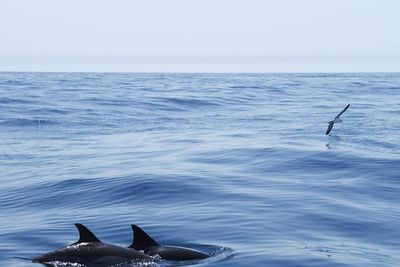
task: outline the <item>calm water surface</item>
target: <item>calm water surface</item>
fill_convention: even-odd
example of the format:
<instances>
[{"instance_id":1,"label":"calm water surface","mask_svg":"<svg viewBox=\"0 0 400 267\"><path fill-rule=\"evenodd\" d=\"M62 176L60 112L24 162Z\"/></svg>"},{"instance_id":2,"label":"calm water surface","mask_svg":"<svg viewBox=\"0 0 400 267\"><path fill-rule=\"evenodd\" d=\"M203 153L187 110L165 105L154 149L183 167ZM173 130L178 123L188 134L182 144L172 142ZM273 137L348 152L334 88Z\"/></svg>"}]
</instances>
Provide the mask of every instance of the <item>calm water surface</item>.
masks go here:
<instances>
[{"instance_id":1,"label":"calm water surface","mask_svg":"<svg viewBox=\"0 0 400 267\"><path fill-rule=\"evenodd\" d=\"M40 266L19 258L30 258L74 242L79 238L73 223L83 223L95 232L103 241L127 247L132 241L130 224L138 224L162 244L182 245L203 250L216 256L195 265L204 267L219 266L350 266L355 267L400 266L400 74L144 74L62 73L3 73L0 77L0 266L32 267ZM330 136L325 135L327 123L349 103L350 107L342 117L344 122L335 126Z\"/></svg>"}]
</instances>

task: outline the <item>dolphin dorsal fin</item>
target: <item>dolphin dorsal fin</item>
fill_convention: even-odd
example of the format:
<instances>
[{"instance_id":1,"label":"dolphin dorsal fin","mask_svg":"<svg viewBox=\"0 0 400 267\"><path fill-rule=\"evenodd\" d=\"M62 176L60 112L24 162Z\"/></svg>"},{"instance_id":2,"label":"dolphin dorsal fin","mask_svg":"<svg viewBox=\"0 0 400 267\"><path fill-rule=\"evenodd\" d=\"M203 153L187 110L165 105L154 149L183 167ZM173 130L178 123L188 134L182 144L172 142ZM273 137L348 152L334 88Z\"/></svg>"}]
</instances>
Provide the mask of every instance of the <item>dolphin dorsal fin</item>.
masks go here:
<instances>
[{"instance_id":1,"label":"dolphin dorsal fin","mask_svg":"<svg viewBox=\"0 0 400 267\"><path fill-rule=\"evenodd\" d=\"M154 240L138 226L136 225L132 225L133 235L134 235L132 244L128 247L131 248L132 248L136 250L142 250L149 247L159 246L159 244Z\"/></svg>"},{"instance_id":2,"label":"dolphin dorsal fin","mask_svg":"<svg viewBox=\"0 0 400 267\"><path fill-rule=\"evenodd\" d=\"M101 242L88 228L81 224L76 223L75 226L77 227L80 236L78 241L73 244L75 244L93 242Z\"/></svg>"}]
</instances>

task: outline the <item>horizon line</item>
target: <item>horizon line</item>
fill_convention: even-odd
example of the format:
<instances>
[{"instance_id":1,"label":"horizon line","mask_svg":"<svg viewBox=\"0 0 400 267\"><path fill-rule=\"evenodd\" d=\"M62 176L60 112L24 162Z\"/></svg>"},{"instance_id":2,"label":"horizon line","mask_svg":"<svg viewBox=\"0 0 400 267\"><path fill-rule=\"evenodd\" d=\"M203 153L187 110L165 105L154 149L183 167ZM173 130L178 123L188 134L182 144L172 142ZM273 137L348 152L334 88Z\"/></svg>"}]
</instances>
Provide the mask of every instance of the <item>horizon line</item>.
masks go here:
<instances>
[{"instance_id":1,"label":"horizon line","mask_svg":"<svg viewBox=\"0 0 400 267\"><path fill-rule=\"evenodd\" d=\"M203 71L184 71L186 72L178 71L85 71L52 71L36 70L32 71L28 70L0 70L0 73L88 73L119 74L117 73L124 74L400 74L400 71L278 71L274 72L260 71L244 71L240 72L234 71L209 71L211 72Z\"/></svg>"}]
</instances>

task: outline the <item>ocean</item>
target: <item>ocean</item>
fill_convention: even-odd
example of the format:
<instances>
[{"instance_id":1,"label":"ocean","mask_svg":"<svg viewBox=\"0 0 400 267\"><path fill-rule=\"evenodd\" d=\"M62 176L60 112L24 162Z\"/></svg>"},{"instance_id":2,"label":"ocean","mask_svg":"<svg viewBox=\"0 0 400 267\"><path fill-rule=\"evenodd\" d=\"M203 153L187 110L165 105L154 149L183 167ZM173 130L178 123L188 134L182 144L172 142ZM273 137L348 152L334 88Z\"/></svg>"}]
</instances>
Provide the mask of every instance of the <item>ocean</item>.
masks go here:
<instances>
[{"instance_id":1,"label":"ocean","mask_svg":"<svg viewBox=\"0 0 400 267\"><path fill-rule=\"evenodd\" d=\"M400 73L298 74L229 74L111 73L32 73L0 72L0 266L25 267L41 266L25 260L75 242L79 237L73 223L82 223L92 230L102 241L126 247L132 242L131 224L137 224L161 244L185 246L213 254L210 259L186 264L206 267L219 266L267 266L271 267L348 266L355 267L400 266ZM325 135L328 124L349 102L351 107L341 116L343 123L335 125L330 135Z\"/></svg>"}]
</instances>

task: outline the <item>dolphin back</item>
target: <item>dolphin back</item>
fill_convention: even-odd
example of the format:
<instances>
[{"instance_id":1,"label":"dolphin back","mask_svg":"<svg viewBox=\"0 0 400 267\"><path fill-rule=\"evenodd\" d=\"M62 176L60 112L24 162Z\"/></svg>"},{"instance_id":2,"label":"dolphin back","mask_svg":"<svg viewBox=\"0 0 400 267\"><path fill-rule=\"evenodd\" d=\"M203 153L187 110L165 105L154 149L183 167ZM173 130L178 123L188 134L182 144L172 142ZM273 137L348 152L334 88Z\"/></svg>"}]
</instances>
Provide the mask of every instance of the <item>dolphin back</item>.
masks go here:
<instances>
[{"instance_id":1,"label":"dolphin back","mask_svg":"<svg viewBox=\"0 0 400 267\"><path fill-rule=\"evenodd\" d=\"M152 261L154 260L148 255L142 253L135 250L101 242L90 230L81 224L75 224L79 232L80 236L79 240L76 242L63 248L50 252L32 259L32 262L35 262L44 264L56 262L71 263L77 263L87 265L103 266L103 264L107 266L112 265L117 265L139 260Z\"/></svg>"},{"instance_id":2,"label":"dolphin back","mask_svg":"<svg viewBox=\"0 0 400 267\"><path fill-rule=\"evenodd\" d=\"M184 247L174 246L158 246L160 247L155 247L151 248L150 247L148 251L145 252L151 255L159 255L161 259L171 261L181 261L200 260L205 259L210 257L211 256L203 252L197 250Z\"/></svg>"},{"instance_id":3,"label":"dolphin back","mask_svg":"<svg viewBox=\"0 0 400 267\"><path fill-rule=\"evenodd\" d=\"M200 251L188 248L176 246L165 246L158 243L146 233L140 227L136 225L132 225L134 240L129 248L137 250L142 251L151 256L158 255L161 259L165 260L174 261L181 261L196 260L205 259L211 256Z\"/></svg>"}]
</instances>

